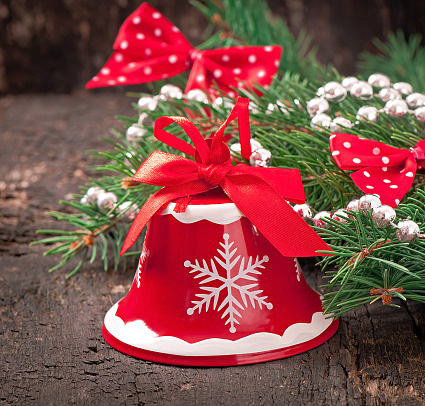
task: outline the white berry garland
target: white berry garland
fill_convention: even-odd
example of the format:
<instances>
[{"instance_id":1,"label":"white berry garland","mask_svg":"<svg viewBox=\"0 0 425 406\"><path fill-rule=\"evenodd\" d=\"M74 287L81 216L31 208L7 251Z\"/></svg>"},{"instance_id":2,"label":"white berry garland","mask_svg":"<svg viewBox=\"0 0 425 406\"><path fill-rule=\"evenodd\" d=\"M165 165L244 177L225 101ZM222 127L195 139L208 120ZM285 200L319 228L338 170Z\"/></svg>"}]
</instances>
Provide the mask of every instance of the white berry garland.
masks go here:
<instances>
[{"instance_id":1,"label":"white berry garland","mask_svg":"<svg viewBox=\"0 0 425 406\"><path fill-rule=\"evenodd\" d=\"M365 213L372 210L372 218L375 225L379 228L387 228L391 226L396 228L396 238L403 242L411 242L418 238L425 238L425 234L420 234L420 229L417 223L411 220L407 219L402 220L395 224L396 213L394 209L387 205L382 205L381 200L375 195L367 194L358 199L350 201L346 208L339 209L332 213L328 211L322 211L313 216L313 212L311 208L308 204L301 204L292 206L295 212L296 212L309 223L320 228L329 228L331 225L323 220L327 217L343 223L346 223L349 216L349 212L361 211Z\"/></svg>"},{"instance_id":2,"label":"white berry garland","mask_svg":"<svg viewBox=\"0 0 425 406\"><path fill-rule=\"evenodd\" d=\"M358 111L356 116L357 120L368 120L374 122L378 120L378 115L383 113L394 118L402 118L409 114L413 115L419 122L425 122L425 95L420 93L414 92L411 85L405 82L400 82L392 84L389 77L380 73L375 73L369 77L367 82L358 79L354 77L347 77L340 83L334 81L330 82L318 89L316 97L307 102L307 110L311 118L311 127L317 129L328 128L332 131L337 131L346 128L351 128L360 121L353 122L343 117L336 117L332 119L327 113L330 109L329 102L334 103L338 103L345 99L349 92L351 96L364 100L370 100L375 96L386 102L384 108L378 109L373 106L362 106ZM379 89L378 94L374 93L374 89Z\"/></svg>"}]
</instances>

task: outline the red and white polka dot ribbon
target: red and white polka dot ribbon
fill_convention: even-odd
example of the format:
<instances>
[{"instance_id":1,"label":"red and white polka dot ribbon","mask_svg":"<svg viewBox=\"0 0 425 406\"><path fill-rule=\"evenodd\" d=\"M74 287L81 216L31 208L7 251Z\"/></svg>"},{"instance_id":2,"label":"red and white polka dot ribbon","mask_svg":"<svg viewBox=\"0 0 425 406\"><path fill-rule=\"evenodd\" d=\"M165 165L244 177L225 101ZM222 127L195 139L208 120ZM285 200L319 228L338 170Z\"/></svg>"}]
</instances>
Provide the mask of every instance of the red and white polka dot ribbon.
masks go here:
<instances>
[{"instance_id":1,"label":"red and white polka dot ribbon","mask_svg":"<svg viewBox=\"0 0 425 406\"><path fill-rule=\"evenodd\" d=\"M159 12L149 4L144 3L126 19L119 31L113 47L115 51L98 74L89 81L86 87L90 88L128 84L138 84L172 77L192 68L185 92L186 93L193 89L200 89L209 94L215 96L213 87L215 82L221 90L225 92L231 97L237 97L230 87L250 87L255 83L265 86L270 84L279 65L282 50L280 46L241 46L212 50L195 50L176 27Z\"/></svg>"},{"instance_id":2,"label":"red and white polka dot ribbon","mask_svg":"<svg viewBox=\"0 0 425 406\"><path fill-rule=\"evenodd\" d=\"M425 140L420 141L415 147L408 149L403 149L392 147L380 142L365 139L354 135L342 133L334 134L330 135L330 148L332 156L339 168L346 170L355 170L351 177L355 183L363 192L378 195L382 203L395 207L410 189L417 170L422 170L425 162Z\"/></svg>"}]
</instances>

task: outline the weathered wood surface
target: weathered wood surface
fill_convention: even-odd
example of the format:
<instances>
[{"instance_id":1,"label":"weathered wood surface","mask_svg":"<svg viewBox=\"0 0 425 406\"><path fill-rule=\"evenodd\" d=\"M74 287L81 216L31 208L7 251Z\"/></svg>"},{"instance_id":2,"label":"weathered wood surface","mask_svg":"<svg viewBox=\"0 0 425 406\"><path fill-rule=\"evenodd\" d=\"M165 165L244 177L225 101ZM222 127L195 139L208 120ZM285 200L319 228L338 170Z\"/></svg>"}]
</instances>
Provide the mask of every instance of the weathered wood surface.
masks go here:
<instances>
[{"instance_id":1,"label":"weathered wood surface","mask_svg":"<svg viewBox=\"0 0 425 406\"><path fill-rule=\"evenodd\" d=\"M0 404L65 405L69 404L114 405L126 404L219 405L425 405L425 306L412 302L398 310L376 304L358 309L343 317L337 334L327 343L306 353L287 359L249 366L220 368L183 368L144 362L119 353L106 344L101 335L102 318L112 304L125 294L133 277L133 270L123 273L103 272L101 264L88 265L68 282L63 270L49 276L46 272L58 259L42 257L44 247L29 247L28 243L37 238L34 230L57 225L44 215L45 211L61 208L58 201L74 191L89 178L87 167L91 162L83 150L106 147L97 135L107 135L109 128L114 125L113 114L132 114L128 98L111 94L83 94L71 96L12 96L0 99L0 398ZM320 273L313 269L305 273L312 286L320 283Z\"/></svg>"}]
</instances>

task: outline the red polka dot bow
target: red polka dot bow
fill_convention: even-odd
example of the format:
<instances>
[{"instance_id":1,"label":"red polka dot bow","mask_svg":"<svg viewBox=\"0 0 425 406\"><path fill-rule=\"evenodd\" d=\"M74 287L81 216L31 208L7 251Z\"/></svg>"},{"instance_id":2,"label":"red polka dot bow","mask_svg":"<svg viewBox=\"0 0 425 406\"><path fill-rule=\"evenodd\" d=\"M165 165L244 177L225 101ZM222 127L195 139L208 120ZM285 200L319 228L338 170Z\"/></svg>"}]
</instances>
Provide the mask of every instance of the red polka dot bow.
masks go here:
<instances>
[{"instance_id":1,"label":"red polka dot bow","mask_svg":"<svg viewBox=\"0 0 425 406\"><path fill-rule=\"evenodd\" d=\"M144 3L126 19L119 31L113 47L115 51L98 74L89 81L86 87L90 88L129 84L139 84L172 77L185 71L191 69L185 93L193 89L200 89L209 94L215 95L214 83L232 98L236 96L231 87L238 87L251 86L255 83L265 86L270 84L279 64L282 50L280 46L241 46L212 50L195 50L176 27L159 12L149 4Z\"/></svg>"},{"instance_id":2,"label":"red polka dot bow","mask_svg":"<svg viewBox=\"0 0 425 406\"><path fill-rule=\"evenodd\" d=\"M382 203L395 207L409 190L411 188L416 171L422 170L425 163L425 140L420 141L415 147L408 149L403 149L392 147L380 142L365 139L354 135L341 133L330 135L330 148L332 156L339 168L346 170L356 170L351 176L356 185L364 192L378 195Z\"/></svg>"}]
</instances>

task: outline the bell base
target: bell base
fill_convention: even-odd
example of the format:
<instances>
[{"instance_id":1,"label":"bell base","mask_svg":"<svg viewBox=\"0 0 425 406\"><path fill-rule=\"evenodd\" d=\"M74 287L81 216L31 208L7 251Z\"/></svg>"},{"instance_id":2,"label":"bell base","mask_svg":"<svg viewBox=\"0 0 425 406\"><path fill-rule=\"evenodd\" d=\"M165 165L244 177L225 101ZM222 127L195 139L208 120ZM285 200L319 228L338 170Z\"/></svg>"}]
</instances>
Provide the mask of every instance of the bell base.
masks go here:
<instances>
[{"instance_id":1,"label":"bell base","mask_svg":"<svg viewBox=\"0 0 425 406\"><path fill-rule=\"evenodd\" d=\"M125 354L141 359L158 363L183 366L211 367L232 366L251 364L265 362L285 358L305 352L322 344L332 337L337 331L340 321L336 319L331 321L327 328L314 338L304 342L290 346L265 351L248 353L225 355L210 355L206 356L200 355L180 355L148 350L128 344L118 339L109 331L104 323L102 329L103 336L107 343L117 350Z\"/></svg>"}]
</instances>

